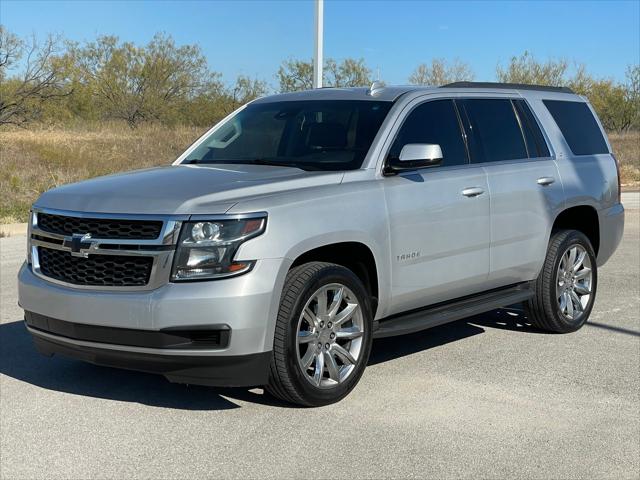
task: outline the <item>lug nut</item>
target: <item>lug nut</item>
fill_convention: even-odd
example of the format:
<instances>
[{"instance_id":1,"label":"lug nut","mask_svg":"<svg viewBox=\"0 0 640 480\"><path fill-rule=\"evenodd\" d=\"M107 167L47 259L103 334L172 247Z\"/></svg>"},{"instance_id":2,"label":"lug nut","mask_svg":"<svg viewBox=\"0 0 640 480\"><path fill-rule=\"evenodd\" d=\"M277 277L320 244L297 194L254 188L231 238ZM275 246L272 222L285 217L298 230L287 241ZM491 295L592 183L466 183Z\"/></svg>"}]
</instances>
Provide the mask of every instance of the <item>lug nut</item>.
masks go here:
<instances>
[{"instance_id":1,"label":"lug nut","mask_svg":"<svg viewBox=\"0 0 640 480\"><path fill-rule=\"evenodd\" d=\"M321 349L322 348L322 344L319 342L317 345L318 349Z\"/></svg>"},{"instance_id":2,"label":"lug nut","mask_svg":"<svg viewBox=\"0 0 640 480\"><path fill-rule=\"evenodd\" d=\"M324 323L322 320L320 323L320 327L323 328L324 328Z\"/></svg>"},{"instance_id":3,"label":"lug nut","mask_svg":"<svg viewBox=\"0 0 640 480\"><path fill-rule=\"evenodd\" d=\"M327 326L328 328L332 328L332 322L329 322Z\"/></svg>"},{"instance_id":4,"label":"lug nut","mask_svg":"<svg viewBox=\"0 0 640 480\"><path fill-rule=\"evenodd\" d=\"M330 344L328 343L327 344L326 342L325 347L327 350L330 348Z\"/></svg>"},{"instance_id":5,"label":"lug nut","mask_svg":"<svg viewBox=\"0 0 640 480\"><path fill-rule=\"evenodd\" d=\"M334 334L336 333L331 333L330 336L331 339L334 339L336 335Z\"/></svg>"}]
</instances>

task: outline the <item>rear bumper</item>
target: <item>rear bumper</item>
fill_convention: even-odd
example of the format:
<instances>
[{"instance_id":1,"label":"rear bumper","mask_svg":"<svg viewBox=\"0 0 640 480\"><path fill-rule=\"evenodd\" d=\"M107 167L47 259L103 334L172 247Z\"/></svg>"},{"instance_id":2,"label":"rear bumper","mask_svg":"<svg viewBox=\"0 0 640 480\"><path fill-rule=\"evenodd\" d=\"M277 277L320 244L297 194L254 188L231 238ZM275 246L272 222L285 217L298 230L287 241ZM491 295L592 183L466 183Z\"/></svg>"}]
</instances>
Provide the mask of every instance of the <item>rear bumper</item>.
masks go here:
<instances>
[{"instance_id":1,"label":"rear bumper","mask_svg":"<svg viewBox=\"0 0 640 480\"><path fill-rule=\"evenodd\" d=\"M609 208L599 211L600 243L598 251L597 260L598 267L604 265L616 250L620 243L624 232L624 208L622 204L617 204Z\"/></svg>"},{"instance_id":2,"label":"rear bumper","mask_svg":"<svg viewBox=\"0 0 640 480\"><path fill-rule=\"evenodd\" d=\"M152 348L145 346L102 343L91 340L92 336L102 340L110 338L130 338L132 342L146 344L158 341L169 341L177 335L165 334L166 338L148 338L149 332L102 327L98 331L87 325L77 325L63 332L67 335L60 335L61 327L57 320L26 312L25 318L26 327L31 334L37 349L43 354L49 356L57 354L99 365L160 374L164 375L170 382L212 386L233 387L262 386L267 382L271 351L244 355L211 356L209 351L202 351L196 341L179 345L175 343L163 348ZM51 326L52 330L47 330Z\"/></svg>"}]
</instances>

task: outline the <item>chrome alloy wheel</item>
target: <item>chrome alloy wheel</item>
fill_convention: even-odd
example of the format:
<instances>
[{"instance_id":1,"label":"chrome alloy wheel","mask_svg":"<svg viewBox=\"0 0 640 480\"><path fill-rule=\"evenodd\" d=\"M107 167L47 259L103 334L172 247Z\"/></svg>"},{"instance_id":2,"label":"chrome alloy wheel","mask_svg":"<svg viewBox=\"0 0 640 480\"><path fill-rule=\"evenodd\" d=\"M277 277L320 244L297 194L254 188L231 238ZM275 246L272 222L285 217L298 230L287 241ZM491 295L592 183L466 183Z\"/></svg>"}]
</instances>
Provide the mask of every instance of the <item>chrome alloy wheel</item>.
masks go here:
<instances>
[{"instance_id":1,"label":"chrome alloy wheel","mask_svg":"<svg viewBox=\"0 0 640 480\"><path fill-rule=\"evenodd\" d=\"M592 294L592 281L593 277L591 261L586 249L580 245L571 245L562 256L558 268L557 275L556 294L561 313L567 318L571 320L575 320L582 316L588 305Z\"/></svg>"},{"instance_id":2,"label":"chrome alloy wheel","mask_svg":"<svg viewBox=\"0 0 640 480\"><path fill-rule=\"evenodd\" d=\"M298 321L296 350L298 362L304 377L314 386L322 388L331 388L345 381L355 369L363 348L364 322L362 310L354 293L347 287L341 284L336 283L326 285L315 292L306 303Z\"/></svg>"}]
</instances>

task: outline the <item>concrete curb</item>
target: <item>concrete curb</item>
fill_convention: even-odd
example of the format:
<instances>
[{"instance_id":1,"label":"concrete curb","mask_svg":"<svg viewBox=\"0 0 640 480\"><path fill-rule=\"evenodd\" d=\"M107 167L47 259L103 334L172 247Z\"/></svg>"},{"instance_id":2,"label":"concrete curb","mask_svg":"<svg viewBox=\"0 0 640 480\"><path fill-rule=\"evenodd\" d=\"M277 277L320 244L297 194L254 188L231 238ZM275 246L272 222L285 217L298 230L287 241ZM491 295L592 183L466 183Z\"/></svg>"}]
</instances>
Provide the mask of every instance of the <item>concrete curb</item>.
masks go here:
<instances>
[{"instance_id":1,"label":"concrete curb","mask_svg":"<svg viewBox=\"0 0 640 480\"><path fill-rule=\"evenodd\" d=\"M26 235L27 231L27 223L20 223L16 224L8 224L0 225L0 237L5 237Z\"/></svg>"}]
</instances>

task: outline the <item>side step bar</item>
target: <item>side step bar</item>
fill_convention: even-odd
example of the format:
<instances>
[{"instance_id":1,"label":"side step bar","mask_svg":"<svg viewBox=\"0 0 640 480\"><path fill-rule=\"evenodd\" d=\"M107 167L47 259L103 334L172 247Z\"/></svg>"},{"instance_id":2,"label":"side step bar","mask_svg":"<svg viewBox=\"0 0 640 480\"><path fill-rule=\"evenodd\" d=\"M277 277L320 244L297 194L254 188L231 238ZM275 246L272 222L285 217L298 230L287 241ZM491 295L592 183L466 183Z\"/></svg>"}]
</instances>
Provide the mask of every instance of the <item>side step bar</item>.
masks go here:
<instances>
[{"instance_id":1,"label":"side step bar","mask_svg":"<svg viewBox=\"0 0 640 480\"><path fill-rule=\"evenodd\" d=\"M382 338L403 335L423 330L465 318L499 308L525 301L533 296L533 291L529 282L487 292L443 303L380 320L378 327L374 332L374 338Z\"/></svg>"}]
</instances>

